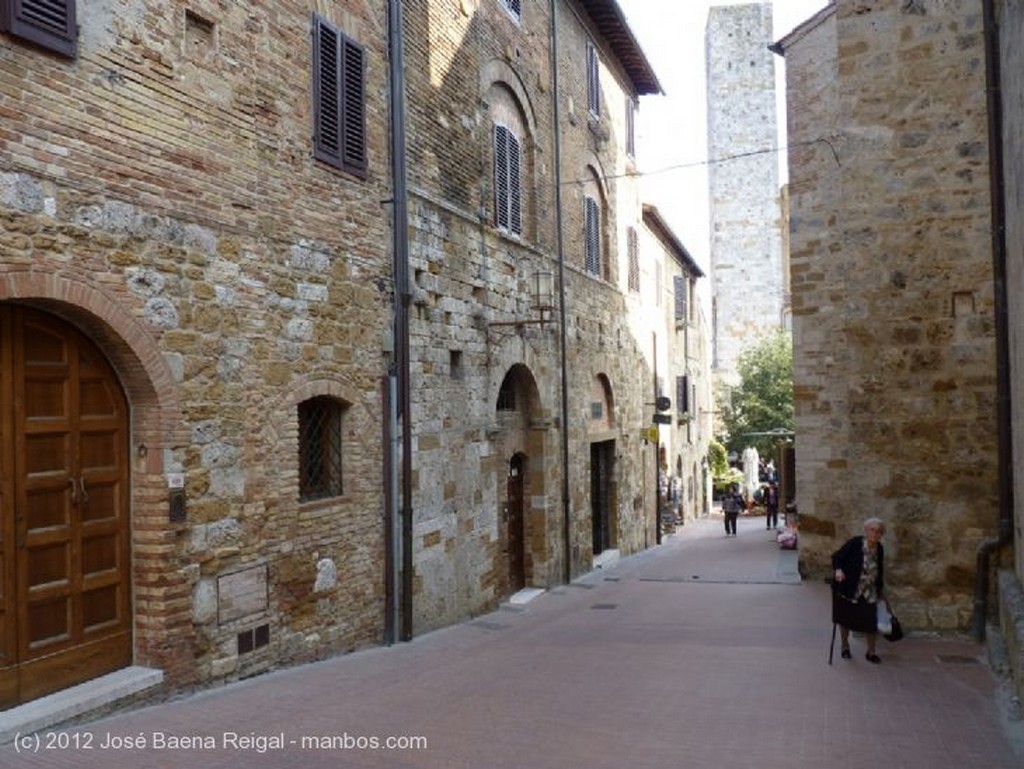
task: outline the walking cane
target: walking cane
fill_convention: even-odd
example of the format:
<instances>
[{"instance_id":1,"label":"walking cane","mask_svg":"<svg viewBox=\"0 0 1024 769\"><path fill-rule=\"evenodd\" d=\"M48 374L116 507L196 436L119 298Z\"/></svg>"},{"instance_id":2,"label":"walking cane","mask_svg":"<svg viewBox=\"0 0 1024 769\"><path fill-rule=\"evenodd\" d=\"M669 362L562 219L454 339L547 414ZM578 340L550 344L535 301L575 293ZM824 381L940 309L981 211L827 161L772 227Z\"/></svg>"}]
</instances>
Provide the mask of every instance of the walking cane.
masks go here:
<instances>
[{"instance_id":1,"label":"walking cane","mask_svg":"<svg viewBox=\"0 0 1024 769\"><path fill-rule=\"evenodd\" d=\"M830 651L828 664L831 666L833 664L834 648L834 644L836 636L836 632L837 624L833 622L833 629L831 642L830 647Z\"/></svg>"}]
</instances>

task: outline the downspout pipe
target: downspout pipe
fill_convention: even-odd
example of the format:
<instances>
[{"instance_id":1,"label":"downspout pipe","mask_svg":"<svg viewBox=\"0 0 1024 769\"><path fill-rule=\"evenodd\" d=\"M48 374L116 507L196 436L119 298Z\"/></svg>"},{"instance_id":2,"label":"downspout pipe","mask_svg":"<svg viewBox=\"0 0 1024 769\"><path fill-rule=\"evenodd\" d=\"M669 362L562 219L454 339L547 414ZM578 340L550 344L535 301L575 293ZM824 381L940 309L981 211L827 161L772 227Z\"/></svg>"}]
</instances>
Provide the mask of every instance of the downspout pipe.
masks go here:
<instances>
[{"instance_id":1,"label":"downspout pipe","mask_svg":"<svg viewBox=\"0 0 1024 769\"><path fill-rule=\"evenodd\" d=\"M983 541L977 550L977 567L971 633L978 642L984 641L988 615L989 585L992 555L1013 541L1013 520L1014 500L1012 480L1013 457L1012 446L1009 356L1009 336L1006 258L1003 135L999 35L999 31L994 0L982 0L985 49L990 184L992 216L992 249L994 292L994 319L996 343L997 386L998 514L998 536Z\"/></svg>"},{"instance_id":2,"label":"downspout pipe","mask_svg":"<svg viewBox=\"0 0 1024 769\"><path fill-rule=\"evenodd\" d=\"M550 64L552 72L552 90L554 153L556 246L558 255L560 338L560 383L562 491L564 583L569 584L572 579L572 528L570 499L569 462L569 417L568 398L565 270L562 199L560 95L558 57L558 23L557 0L550 0Z\"/></svg>"},{"instance_id":3,"label":"downspout pipe","mask_svg":"<svg viewBox=\"0 0 1024 769\"><path fill-rule=\"evenodd\" d=\"M400 640L409 641L412 637L412 450L410 410L410 356L409 309L411 302L409 283L408 196L406 158L406 131L402 0L389 0L388 8L389 30L389 79L391 123L390 128L390 145L392 180L392 214L394 305L394 374L397 381L392 410L396 423L400 420L400 464L392 456L392 466L400 469L400 508L395 563L401 565L397 584L398 635Z\"/></svg>"}]
</instances>

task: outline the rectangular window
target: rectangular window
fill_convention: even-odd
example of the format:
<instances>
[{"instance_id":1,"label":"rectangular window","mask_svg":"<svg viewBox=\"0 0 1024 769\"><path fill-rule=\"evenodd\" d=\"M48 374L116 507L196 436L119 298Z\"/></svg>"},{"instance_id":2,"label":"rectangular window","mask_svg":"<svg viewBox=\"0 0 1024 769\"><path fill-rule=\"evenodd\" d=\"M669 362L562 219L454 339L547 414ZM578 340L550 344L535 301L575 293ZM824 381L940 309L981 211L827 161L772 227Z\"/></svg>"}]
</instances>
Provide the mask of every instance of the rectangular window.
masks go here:
<instances>
[{"instance_id":1,"label":"rectangular window","mask_svg":"<svg viewBox=\"0 0 1024 769\"><path fill-rule=\"evenodd\" d=\"M599 58L597 48L593 43L588 41L587 46L587 72L588 106L590 116L594 119L599 119L601 112L601 106L599 72Z\"/></svg>"},{"instance_id":2,"label":"rectangular window","mask_svg":"<svg viewBox=\"0 0 1024 769\"><path fill-rule=\"evenodd\" d=\"M601 272L600 234L601 230L600 217L600 211L597 201L591 197L585 197L585 268L588 273L600 276Z\"/></svg>"},{"instance_id":3,"label":"rectangular window","mask_svg":"<svg viewBox=\"0 0 1024 769\"><path fill-rule=\"evenodd\" d=\"M77 45L76 0L0 0L0 32L6 32L69 58L75 58Z\"/></svg>"},{"instance_id":4,"label":"rectangular window","mask_svg":"<svg viewBox=\"0 0 1024 769\"><path fill-rule=\"evenodd\" d=\"M627 232L628 270L628 288L630 292L639 293L640 287L639 250L637 231L634 227L628 227Z\"/></svg>"},{"instance_id":5,"label":"rectangular window","mask_svg":"<svg viewBox=\"0 0 1024 769\"><path fill-rule=\"evenodd\" d=\"M504 6L513 17L517 20L521 20L521 0L499 0L500 4Z\"/></svg>"},{"instance_id":6,"label":"rectangular window","mask_svg":"<svg viewBox=\"0 0 1024 769\"><path fill-rule=\"evenodd\" d=\"M299 472L300 502L304 502L340 496L343 492L342 475L342 404L332 398L319 396L300 403L298 408L299 430Z\"/></svg>"},{"instance_id":7,"label":"rectangular window","mask_svg":"<svg viewBox=\"0 0 1024 769\"><path fill-rule=\"evenodd\" d=\"M517 236L522 234L521 196L521 151L519 141L507 127L495 125L494 134L494 157L495 223L498 228Z\"/></svg>"},{"instance_id":8,"label":"rectangular window","mask_svg":"<svg viewBox=\"0 0 1024 769\"><path fill-rule=\"evenodd\" d=\"M690 411L690 389L688 376L676 376L676 400L677 412L680 417L686 414Z\"/></svg>"},{"instance_id":9,"label":"rectangular window","mask_svg":"<svg viewBox=\"0 0 1024 769\"><path fill-rule=\"evenodd\" d=\"M635 138L635 127L636 105L633 99L627 97L625 108L625 151L628 157L635 158L636 153Z\"/></svg>"},{"instance_id":10,"label":"rectangular window","mask_svg":"<svg viewBox=\"0 0 1024 769\"><path fill-rule=\"evenodd\" d=\"M363 47L350 39L325 20L314 15L313 49L314 153L316 158L336 167L365 178L367 169L365 123L365 56Z\"/></svg>"},{"instance_id":11,"label":"rectangular window","mask_svg":"<svg viewBox=\"0 0 1024 769\"><path fill-rule=\"evenodd\" d=\"M677 323L682 323L686 321L688 317L687 313L688 303L688 282L686 276L677 275L673 277L674 299L674 316Z\"/></svg>"}]
</instances>

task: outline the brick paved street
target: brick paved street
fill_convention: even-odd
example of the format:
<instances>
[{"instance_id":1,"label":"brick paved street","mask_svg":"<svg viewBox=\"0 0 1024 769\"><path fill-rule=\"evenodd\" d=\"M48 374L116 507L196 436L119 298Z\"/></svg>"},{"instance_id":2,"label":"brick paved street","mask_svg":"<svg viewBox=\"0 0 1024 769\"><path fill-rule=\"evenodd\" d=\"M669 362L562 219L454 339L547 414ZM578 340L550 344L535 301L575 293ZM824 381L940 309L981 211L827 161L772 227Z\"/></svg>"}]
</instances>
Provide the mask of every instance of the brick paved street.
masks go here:
<instances>
[{"instance_id":1,"label":"brick paved street","mask_svg":"<svg viewBox=\"0 0 1024 769\"><path fill-rule=\"evenodd\" d=\"M1002 684L990 673L983 648L963 639L909 638L895 645L880 640L881 666L866 664L862 639L854 639L854 660L827 664L831 628L827 587L795 580L791 555L777 549L760 518L741 518L738 538L725 538L720 520L692 523L658 547L516 606L392 647L371 650L260 677L236 685L49 734L26 735L18 745L0 745L0 767L175 769L341 767L503 769L507 767L698 769L862 769L869 766L910 769L1021 769L1020 724L1004 717ZM368 740L423 737L426 747L361 749Z\"/></svg>"}]
</instances>

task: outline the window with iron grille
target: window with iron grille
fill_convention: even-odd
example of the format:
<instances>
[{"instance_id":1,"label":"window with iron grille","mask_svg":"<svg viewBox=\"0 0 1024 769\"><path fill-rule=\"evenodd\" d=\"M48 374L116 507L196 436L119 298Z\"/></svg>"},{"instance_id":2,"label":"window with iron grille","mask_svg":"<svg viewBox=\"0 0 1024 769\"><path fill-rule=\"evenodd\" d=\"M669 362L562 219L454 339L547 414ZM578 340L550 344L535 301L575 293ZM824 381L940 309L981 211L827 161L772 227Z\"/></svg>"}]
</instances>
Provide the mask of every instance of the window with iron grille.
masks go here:
<instances>
[{"instance_id":1,"label":"window with iron grille","mask_svg":"<svg viewBox=\"0 0 1024 769\"><path fill-rule=\"evenodd\" d=\"M75 58L77 50L76 0L0 0L0 32L5 32L70 58Z\"/></svg>"},{"instance_id":2,"label":"window with iron grille","mask_svg":"<svg viewBox=\"0 0 1024 769\"><path fill-rule=\"evenodd\" d=\"M298 407L299 431L299 475L300 501L304 502L340 496L343 492L342 473L342 427L344 408L341 402L326 396L318 396L300 403Z\"/></svg>"},{"instance_id":3,"label":"window with iron grille","mask_svg":"<svg viewBox=\"0 0 1024 769\"><path fill-rule=\"evenodd\" d=\"M601 108L599 72L599 58L597 48L593 43L588 41L587 46L587 73L588 107L590 116L595 119L600 118Z\"/></svg>"},{"instance_id":4,"label":"window with iron grille","mask_svg":"<svg viewBox=\"0 0 1024 769\"><path fill-rule=\"evenodd\" d=\"M365 56L363 47L346 36L324 19L313 15L313 75L314 157L331 165L365 178L367 167L365 125Z\"/></svg>"},{"instance_id":5,"label":"window with iron grille","mask_svg":"<svg viewBox=\"0 0 1024 769\"><path fill-rule=\"evenodd\" d=\"M639 250L637 230L631 226L627 230L628 272L628 288L630 292L639 293L640 286Z\"/></svg>"},{"instance_id":6,"label":"window with iron grille","mask_svg":"<svg viewBox=\"0 0 1024 769\"><path fill-rule=\"evenodd\" d=\"M521 0L499 0L500 4L504 6L515 19L520 20L521 18Z\"/></svg>"},{"instance_id":7,"label":"window with iron grille","mask_svg":"<svg viewBox=\"0 0 1024 769\"><path fill-rule=\"evenodd\" d=\"M597 201L588 195L585 199L585 268L588 273L596 275L601 275L601 263L600 234L601 230L600 217L600 209Z\"/></svg>"},{"instance_id":8,"label":"window with iron grille","mask_svg":"<svg viewBox=\"0 0 1024 769\"><path fill-rule=\"evenodd\" d=\"M495 222L497 227L511 234L522 235L521 192L521 152L519 140L506 126L495 125L494 136L494 160Z\"/></svg>"}]
</instances>

